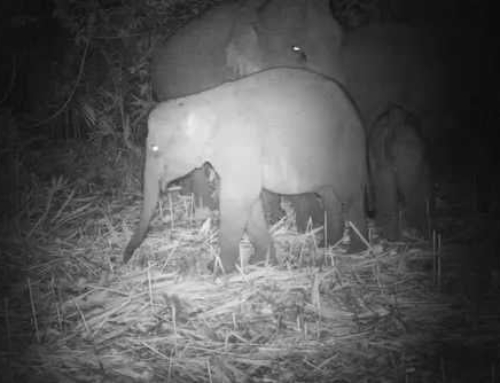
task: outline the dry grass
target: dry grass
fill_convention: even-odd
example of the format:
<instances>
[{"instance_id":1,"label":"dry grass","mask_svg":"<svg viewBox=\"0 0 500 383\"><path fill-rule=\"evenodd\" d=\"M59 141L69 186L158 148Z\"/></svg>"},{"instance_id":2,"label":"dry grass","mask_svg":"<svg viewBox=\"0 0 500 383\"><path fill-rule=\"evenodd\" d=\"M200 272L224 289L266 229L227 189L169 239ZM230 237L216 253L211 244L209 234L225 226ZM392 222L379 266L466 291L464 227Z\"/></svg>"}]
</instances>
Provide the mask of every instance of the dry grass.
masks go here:
<instances>
[{"instance_id":1,"label":"dry grass","mask_svg":"<svg viewBox=\"0 0 500 383\"><path fill-rule=\"evenodd\" d=\"M141 159L117 155L114 147L87 152L81 142L27 154L19 136L16 121L2 111L1 164L8 170L0 172L0 202L9 205L0 225L0 287L2 295L0 314L0 382L10 382L318 382L498 382L500 267L498 257L498 220L481 219L481 232L488 234L473 242L470 227L477 231L478 222L449 215L450 206L438 223L443 240L436 238L433 245L417 241L388 244L375 236L370 253L346 254L342 247L318 250L316 233L296 234L291 214L273 228L280 264L276 267L243 265L241 272L217 280L207 271L217 252L217 215L202 220L189 214L191 202L188 197L165 199L146 241L127 267L116 266L139 214L140 178ZM145 77L135 76L136 92L105 89L82 100L81 108L96 142L111 136L117 143L122 133L126 142L133 136L149 104ZM147 17L145 24L159 33L148 36L152 44L137 42L135 58L128 72L147 74L149 46L169 34L211 2L150 1L154 21ZM116 17L117 25L105 16L100 35L113 36L109 31L135 31L135 24L125 24L128 17ZM106 53L121 53L121 39L111 48L107 45L95 45ZM108 77L118 84L123 74L110 70ZM122 106L129 95L134 95L127 115ZM119 54L110 69L123 68ZM75 12L72 22L88 17ZM242 252L248 253L248 246L242 243Z\"/></svg>"},{"instance_id":2,"label":"dry grass","mask_svg":"<svg viewBox=\"0 0 500 383\"><path fill-rule=\"evenodd\" d=\"M392 381L405 378L409 381L421 381L432 368L421 361L429 357L433 363L446 363L427 350L457 339L464 343L463 333L473 321L477 329L466 340L472 346L497 340L498 312L484 316L478 311L468 319L466 304L438 291L433 282L432 266L436 254L420 244L386 244L376 239L372 252L350 255L339 249L316 249L313 234L297 234L290 214L272 229L277 244L280 267L244 266L245 271L217 280L206 270L216 251L216 215L200 222L188 215L190 202L188 197L167 198L148 238L129 267L117 267L112 259L119 259L138 215L139 203L125 204L91 196L80 197L60 178L47 186L44 200L24 237L38 244L25 250L31 259L28 273L13 286L3 302L4 356L23 355L7 367L13 382L19 370L29 371L28 375L45 374L58 381L110 381L231 382L254 381L266 382L325 381L369 381ZM451 276L453 255L441 248L440 259L445 265L440 284L444 291ZM323 267L312 266L311 256L326 260ZM173 207L175 222L171 222L168 206ZM27 350L18 349L20 344L29 345Z\"/></svg>"},{"instance_id":3,"label":"dry grass","mask_svg":"<svg viewBox=\"0 0 500 383\"><path fill-rule=\"evenodd\" d=\"M1 357L5 381L16 382L32 376L45 377L42 381L169 382L333 382L445 381L473 381L463 372L476 361L467 356L462 362L448 356L464 348L460 355L472 355L472 350L493 349L482 356L479 375L484 381L493 382L499 322L498 304L492 305L499 294L498 268L465 267L456 245L448 244L438 248L423 242L387 243L374 236L371 250L358 254L346 254L342 244L335 248L317 249L318 231L306 234L296 234L293 215L285 205L287 216L272 228L278 251L279 267L243 265L239 273L216 279L207 270L217 253L217 214L201 218L190 215L192 200L175 194L163 198L161 213L154 221L147 239L129 265L121 267L116 264L139 216L140 200L122 193L92 193L63 177L39 184L25 199L27 205L17 219L23 229L7 228L2 240L3 282ZM242 244L242 252L248 252L248 246ZM475 253L475 260L484 255Z\"/></svg>"}]
</instances>

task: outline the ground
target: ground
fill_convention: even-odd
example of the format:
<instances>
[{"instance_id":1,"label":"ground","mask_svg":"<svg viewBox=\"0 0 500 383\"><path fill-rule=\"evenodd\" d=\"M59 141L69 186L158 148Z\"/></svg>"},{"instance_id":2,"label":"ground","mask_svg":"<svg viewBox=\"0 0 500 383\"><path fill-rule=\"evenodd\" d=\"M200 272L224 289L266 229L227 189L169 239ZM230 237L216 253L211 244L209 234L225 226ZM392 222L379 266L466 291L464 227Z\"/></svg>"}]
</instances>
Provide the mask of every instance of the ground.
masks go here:
<instances>
[{"instance_id":1,"label":"ground","mask_svg":"<svg viewBox=\"0 0 500 383\"><path fill-rule=\"evenodd\" d=\"M161 212L152 223L150 233L130 264L123 268L118 261L138 219L140 208L140 161L132 155L118 163L111 152L76 146L60 146L25 155L23 164L28 175L18 196L24 207L12 220L2 219L2 289L3 293L1 363L7 381L53 381L57 380L125 382L146 381L198 382L202 381L315 382L493 382L498 365L500 270L496 252L499 220L493 213L475 211L456 185L440 196L434 218L436 231L433 241L413 239L393 244L373 235L371 251L347 255L342 248L317 249L315 233L296 234L292 212L272 228L280 262L277 267L244 265L241 272L217 279L207 269L217 253L217 213L199 220L190 214L192 201L176 192L163 195ZM76 172L68 158L81 158ZM29 169L30 160L39 166ZM248 252L248 243L241 248Z\"/></svg>"}]
</instances>

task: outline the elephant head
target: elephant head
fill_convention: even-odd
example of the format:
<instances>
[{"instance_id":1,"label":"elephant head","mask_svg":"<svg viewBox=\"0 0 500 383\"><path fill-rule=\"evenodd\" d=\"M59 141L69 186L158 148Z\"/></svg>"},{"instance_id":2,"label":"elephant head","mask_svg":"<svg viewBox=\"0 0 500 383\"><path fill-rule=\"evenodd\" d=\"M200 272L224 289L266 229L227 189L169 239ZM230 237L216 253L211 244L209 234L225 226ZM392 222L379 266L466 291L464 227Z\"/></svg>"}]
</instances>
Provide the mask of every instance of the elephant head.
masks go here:
<instances>
[{"instance_id":1,"label":"elephant head","mask_svg":"<svg viewBox=\"0 0 500 383\"><path fill-rule=\"evenodd\" d=\"M261 70L273 67L299 67L306 68L331 77L338 77L340 73L337 63L341 44L342 34L340 27L329 12L328 1L282 0L263 1L256 7L250 1L240 9L239 15L231 30L229 42L225 48L226 64L234 76L239 77Z\"/></svg>"},{"instance_id":2,"label":"elephant head","mask_svg":"<svg viewBox=\"0 0 500 383\"><path fill-rule=\"evenodd\" d=\"M149 130L147 139L143 186L143 206L139 224L124 252L124 262L128 261L137 247L141 244L147 232L149 224L157 205L160 191L166 187L170 182L175 180L202 166L209 153L207 146L215 124L215 115L207 108L201 107L197 109L197 114L189 112L183 106L183 101L173 101L171 105L155 108L150 114L148 121Z\"/></svg>"},{"instance_id":3,"label":"elephant head","mask_svg":"<svg viewBox=\"0 0 500 383\"><path fill-rule=\"evenodd\" d=\"M196 93L216 86L226 81L235 79L256 72L274 67L293 67L306 68L333 78L340 78L339 52L342 41L342 30L331 14L327 0L247 0L239 3L224 3L211 9L179 30L154 52L151 71L154 92L160 101Z\"/></svg>"}]
</instances>

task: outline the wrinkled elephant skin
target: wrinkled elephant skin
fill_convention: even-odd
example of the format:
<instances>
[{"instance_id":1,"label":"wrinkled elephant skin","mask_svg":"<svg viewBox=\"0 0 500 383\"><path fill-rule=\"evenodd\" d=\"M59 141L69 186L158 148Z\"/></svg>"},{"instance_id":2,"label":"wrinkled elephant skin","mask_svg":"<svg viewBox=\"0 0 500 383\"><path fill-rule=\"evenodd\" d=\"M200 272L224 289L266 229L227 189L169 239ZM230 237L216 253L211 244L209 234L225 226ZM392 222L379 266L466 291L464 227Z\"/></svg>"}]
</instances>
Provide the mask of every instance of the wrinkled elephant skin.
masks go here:
<instances>
[{"instance_id":1,"label":"wrinkled elephant skin","mask_svg":"<svg viewBox=\"0 0 500 383\"><path fill-rule=\"evenodd\" d=\"M238 3L228 2L214 7L190 22L154 51L151 69L152 82L154 92L159 101L163 101L200 92L249 74L274 67L295 67L309 69L339 79L338 60L342 34L340 27L330 13L328 0L305 1L301 0L246 0ZM195 171L190 179L186 179L185 188L194 192L195 199L210 207L214 206L208 181L201 171ZM271 212L275 215L279 209L279 199L270 197L268 201ZM317 212L318 208L315 198L310 198L305 204L314 206ZM300 227L306 224L298 222Z\"/></svg>"},{"instance_id":2,"label":"wrinkled elephant skin","mask_svg":"<svg viewBox=\"0 0 500 383\"><path fill-rule=\"evenodd\" d=\"M377 224L389 240L396 240L400 238L402 230L402 225L400 221L400 206L403 206L405 222L412 228L417 230L426 237L428 233L428 226L427 207L431 191L430 176L426 147L419 130L419 122L417 118L399 106L393 106L376 121L370 132L368 142L370 181L371 190L375 204L375 215Z\"/></svg>"},{"instance_id":3,"label":"wrinkled elephant skin","mask_svg":"<svg viewBox=\"0 0 500 383\"><path fill-rule=\"evenodd\" d=\"M367 174L364 130L355 106L337 83L318 74L304 70L282 68L263 71L198 94L161 103L151 112L148 123L147 154L144 176L144 202L140 222L124 253L124 262L128 260L144 238L158 199L159 185L165 185L208 161L220 175L220 240L222 264L226 272L234 271L240 238L245 228L256 251L257 260L264 258L268 249L273 249L259 194L263 188L279 194L296 194L314 192L319 194L326 209L329 225L329 236L338 239L343 235L344 219L350 219L365 235L364 196ZM350 244L358 248L361 243L355 240Z\"/></svg>"}]
</instances>

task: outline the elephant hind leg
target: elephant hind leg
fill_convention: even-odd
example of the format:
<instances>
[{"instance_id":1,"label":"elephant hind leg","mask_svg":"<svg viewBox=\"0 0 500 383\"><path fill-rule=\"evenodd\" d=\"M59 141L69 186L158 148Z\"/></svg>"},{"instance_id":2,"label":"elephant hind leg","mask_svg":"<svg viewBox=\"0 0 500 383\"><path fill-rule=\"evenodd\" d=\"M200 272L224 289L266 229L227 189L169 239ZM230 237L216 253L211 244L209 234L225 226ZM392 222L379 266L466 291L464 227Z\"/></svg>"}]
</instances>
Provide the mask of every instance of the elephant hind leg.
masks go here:
<instances>
[{"instance_id":1,"label":"elephant hind leg","mask_svg":"<svg viewBox=\"0 0 500 383\"><path fill-rule=\"evenodd\" d=\"M255 249L255 259L257 262L266 260L268 253L269 255L269 262L274 265L276 261L275 250L265 217L263 207L263 203L259 197L253 204L247 226L247 233Z\"/></svg>"},{"instance_id":2,"label":"elephant hind leg","mask_svg":"<svg viewBox=\"0 0 500 383\"><path fill-rule=\"evenodd\" d=\"M323 224L324 218L323 210L315 194L311 193L306 193L308 194L292 195L288 196L295 210L296 216L296 223L298 231L302 233L306 231L309 218L311 218L314 225L319 225Z\"/></svg>"},{"instance_id":3,"label":"elephant hind leg","mask_svg":"<svg viewBox=\"0 0 500 383\"><path fill-rule=\"evenodd\" d=\"M325 241L328 245L332 245L339 241L342 238L344 229L344 224L342 204L336 195L331 187L324 187L317 191L322 200L325 209L327 213L327 220L325 223L327 226L327 237Z\"/></svg>"}]
</instances>

